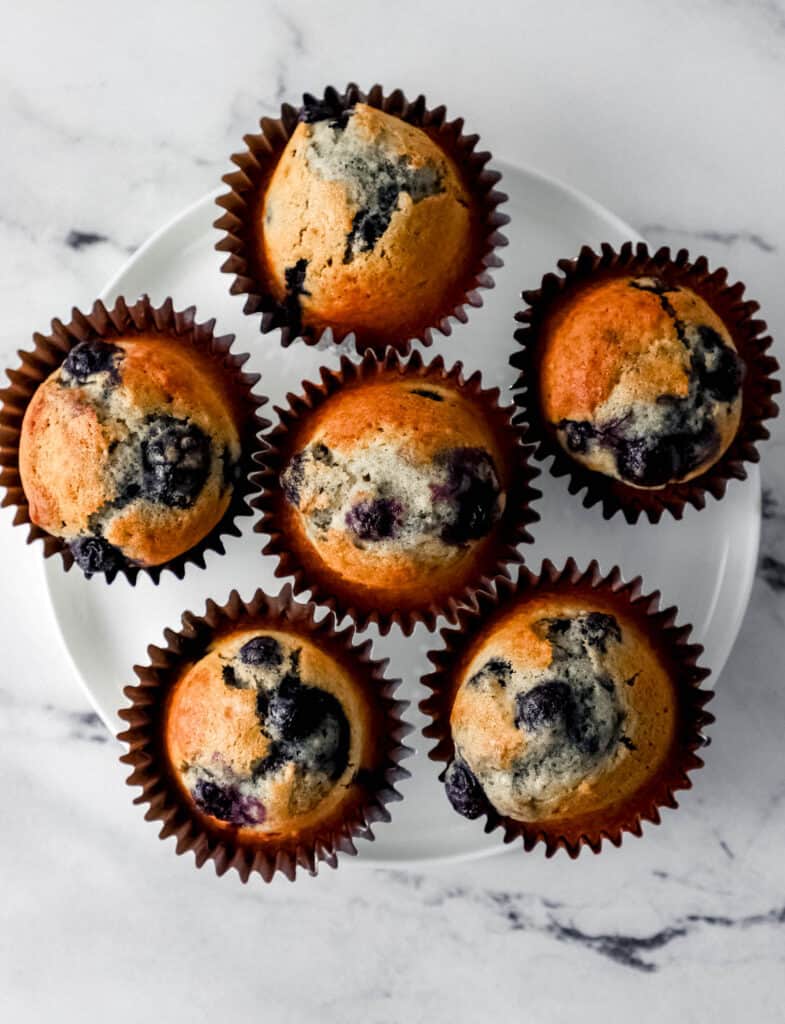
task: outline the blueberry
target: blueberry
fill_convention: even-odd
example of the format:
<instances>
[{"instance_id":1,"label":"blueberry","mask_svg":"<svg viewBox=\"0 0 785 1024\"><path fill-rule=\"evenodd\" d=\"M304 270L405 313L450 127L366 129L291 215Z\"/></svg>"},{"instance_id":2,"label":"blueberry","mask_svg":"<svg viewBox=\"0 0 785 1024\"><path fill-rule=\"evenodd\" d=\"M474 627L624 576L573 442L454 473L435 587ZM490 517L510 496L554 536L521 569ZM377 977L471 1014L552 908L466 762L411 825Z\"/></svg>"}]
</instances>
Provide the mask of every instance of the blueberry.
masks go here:
<instances>
[{"instance_id":1,"label":"blueberry","mask_svg":"<svg viewBox=\"0 0 785 1024\"><path fill-rule=\"evenodd\" d=\"M350 742L350 728L341 704L332 694L317 688L301 684L295 676L288 674L277 689L261 704L257 701L257 710L265 730L273 734L273 761L269 756L261 763L264 771L275 770L269 766L290 761L302 763L307 768L326 772L332 778L339 777L347 765Z\"/></svg>"},{"instance_id":2,"label":"blueberry","mask_svg":"<svg viewBox=\"0 0 785 1024\"><path fill-rule=\"evenodd\" d=\"M475 819L490 810L489 802L478 780L464 762L456 759L449 766L446 772L445 783L446 794L452 806L457 812L470 819Z\"/></svg>"},{"instance_id":3,"label":"blueberry","mask_svg":"<svg viewBox=\"0 0 785 1024\"><path fill-rule=\"evenodd\" d=\"M116 368L123 351L117 346L97 339L96 340L81 342L72 348L62 364L62 369L64 374L79 384L84 384L90 376L107 371L116 379Z\"/></svg>"},{"instance_id":4,"label":"blueberry","mask_svg":"<svg viewBox=\"0 0 785 1024\"><path fill-rule=\"evenodd\" d=\"M730 403L735 400L739 393L744 376L745 364L734 350L725 344L719 334L713 329L702 324L698 329L702 352L693 354L693 364L697 363L700 385L718 401ZM707 367L706 353L711 356L711 368Z\"/></svg>"},{"instance_id":5,"label":"blueberry","mask_svg":"<svg viewBox=\"0 0 785 1024\"><path fill-rule=\"evenodd\" d=\"M311 451L312 456L315 461L330 462L331 458L331 452L327 445L321 442L317 442L312 446Z\"/></svg>"},{"instance_id":6,"label":"blueberry","mask_svg":"<svg viewBox=\"0 0 785 1024\"><path fill-rule=\"evenodd\" d=\"M432 390L416 388L409 391L411 393L436 402L441 402L444 400L442 395Z\"/></svg>"},{"instance_id":7,"label":"blueberry","mask_svg":"<svg viewBox=\"0 0 785 1024\"><path fill-rule=\"evenodd\" d=\"M403 509L400 503L394 500L380 498L360 502L352 507L346 514L345 519L346 523L352 531L359 539L369 541L378 541L395 537L402 523L403 517Z\"/></svg>"},{"instance_id":8,"label":"blueberry","mask_svg":"<svg viewBox=\"0 0 785 1024\"><path fill-rule=\"evenodd\" d=\"M231 665L224 665L222 669L222 678L225 685L231 688L235 688L240 689L244 688L241 682L237 678L235 671Z\"/></svg>"},{"instance_id":9,"label":"blueberry","mask_svg":"<svg viewBox=\"0 0 785 1024\"><path fill-rule=\"evenodd\" d=\"M559 428L564 430L567 446L569 451L576 454L583 454L587 451L590 440L596 436L596 432L593 426L586 421L563 420L558 424Z\"/></svg>"},{"instance_id":10,"label":"blueberry","mask_svg":"<svg viewBox=\"0 0 785 1024\"><path fill-rule=\"evenodd\" d=\"M616 460L618 472L623 479L638 485L649 487L662 486L678 478L681 474L683 460L678 447L679 442L690 439L665 435L621 441L617 448Z\"/></svg>"},{"instance_id":11,"label":"blueberry","mask_svg":"<svg viewBox=\"0 0 785 1024\"><path fill-rule=\"evenodd\" d=\"M266 723L268 727L274 730L284 739L296 738L299 731L298 698L296 694L286 694L279 691L273 694L266 703Z\"/></svg>"},{"instance_id":12,"label":"blueberry","mask_svg":"<svg viewBox=\"0 0 785 1024\"><path fill-rule=\"evenodd\" d=\"M222 786L210 780L199 779L192 790L192 796L197 806L203 813L238 826L245 826L263 823L266 815L264 805L256 798L242 794L236 786Z\"/></svg>"},{"instance_id":13,"label":"blueberry","mask_svg":"<svg viewBox=\"0 0 785 1024\"><path fill-rule=\"evenodd\" d=\"M566 634L570 630L573 620L568 618L551 618L540 621L546 623L546 636L548 640L553 641Z\"/></svg>"},{"instance_id":14,"label":"blueberry","mask_svg":"<svg viewBox=\"0 0 785 1024\"><path fill-rule=\"evenodd\" d=\"M493 460L487 452L479 448L458 448L450 451L445 458L447 465L447 481L444 487L439 489L437 497L443 497L452 501L455 510L454 519L442 528L441 537L446 543L461 544L481 538L489 532L498 516L498 502L500 487Z\"/></svg>"},{"instance_id":15,"label":"blueberry","mask_svg":"<svg viewBox=\"0 0 785 1024\"><path fill-rule=\"evenodd\" d=\"M622 638L621 628L613 615L597 612L591 612L581 620L581 631L588 644L599 649L604 654L606 650L607 640L610 638L617 642L621 642Z\"/></svg>"},{"instance_id":16,"label":"blueberry","mask_svg":"<svg viewBox=\"0 0 785 1024\"><path fill-rule=\"evenodd\" d=\"M168 416L161 416L150 420L142 446L143 482L145 497L170 507L187 508L195 501L207 478L210 467L211 446L209 437L195 424Z\"/></svg>"},{"instance_id":17,"label":"blueberry","mask_svg":"<svg viewBox=\"0 0 785 1024\"><path fill-rule=\"evenodd\" d=\"M538 685L526 692L517 695L515 722L516 727L534 731L562 722L566 725L575 718L575 702L571 687L565 682L556 680Z\"/></svg>"},{"instance_id":18,"label":"blueberry","mask_svg":"<svg viewBox=\"0 0 785 1024\"><path fill-rule=\"evenodd\" d=\"M510 662L499 658L490 658L473 677L469 680L469 684L477 685L483 677L490 675L500 686L504 687L509 680L512 672L512 667Z\"/></svg>"},{"instance_id":19,"label":"blueberry","mask_svg":"<svg viewBox=\"0 0 785 1024\"><path fill-rule=\"evenodd\" d=\"M220 820L231 822L233 815L234 798L235 794L232 788L223 787L209 780L199 779L192 790L192 796L198 808L204 813Z\"/></svg>"},{"instance_id":20,"label":"blueberry","mask_svg":"<svg viewBox=\"0 0 785 1024\"><path fill-rule=\"evenodd\" d=\"M290 460L286 469L281 477L281 484L284 495L291 505L298 506L305 474L304 465L305 456L303 452L297 452Z\"/></svg>"},{"instance_id":21,"label":"blueberry","mask_svg":"<svg viewBox=\"0 0 785 1024\"><path fill-rule=\"evenodd\" d=\"M70 543L70 548L76 562L88 577L98 573L104 573L108 576L113 576L127 563L120 550L101 537L87 536L77 538Z\"/></svg>"},{"instance_id":22,"label":"blueberry","mask_svg":"<svg viewBox=\"0 0 785 1024\"><path fill-rule=\"evenodd\" d=\"M354 111L354 106L346 107L338 97L331 97L320 100L309 94L305 94L298 118L303 123L314 123L325 120L330 122L330 127L337 130L344 130Z\"/></svg>"},{"instance_id":23,"label":"blueberry","mask_svg":"<svg viewBox=\"0 0 785 1024\"><path fill-rule=\"evenodd\" d=\"M272 636L262 635L253 638L245 643L239 650L239 658L244 664L265 667L276 667L281 665L283 658L283 653L277 640Z\"/></svg>"}]
</instances>

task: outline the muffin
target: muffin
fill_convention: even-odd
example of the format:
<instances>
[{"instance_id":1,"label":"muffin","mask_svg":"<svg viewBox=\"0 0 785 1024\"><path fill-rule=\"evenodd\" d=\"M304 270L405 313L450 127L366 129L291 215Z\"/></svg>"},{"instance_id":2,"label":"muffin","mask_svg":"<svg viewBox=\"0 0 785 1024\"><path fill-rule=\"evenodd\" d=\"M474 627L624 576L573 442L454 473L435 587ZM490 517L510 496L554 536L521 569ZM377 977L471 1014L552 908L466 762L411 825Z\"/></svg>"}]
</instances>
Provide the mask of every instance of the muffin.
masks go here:
<instances>
[{"instance_id":1,"label":"muffin","mask_svg":"<svg viewBox=\"0 0 785 1024\"><path fill-rule=\"evenodd\" d=\"M239 839L295 834L336 813L349 793L355 776L372 754L373 735L368 712L356 681L340 664L305 639L270 630L240 630L218 640L204 656L175 682L170 693L164 725L164 741L171 770L183 792L198 811L220 828L236 828Z\"/></svg>"},{"instance_id":2,"label":"muffin","mask_svg":"<svg viewBox=\"0 0 785 1024\"><path fill-rule=\"evenodd\" d=\"M284 105L280 121L262 120L262 135L245 137L250 151L232 158L242 171L224 178L233 191L217 200L228 212L216 224L228 232L218 247L233 253L222 269L238 274L233 290L249 293L246 312L263 311L262 331L281 326L284 345L300 335L313 344L329 328L336 342L353 332L359 352L370 347L382 352L389 343L403 351L415 335L429 343L432 327L449 334L451 314L465 320L464 302L478 303L475 290L491 285L486 269L500 264L492 250L506 241L495 229L508 219L495 210L505 197L492 189L499 176L484 169L489 154L474 154L477 138L460 136L461 122L444 123L444 108L429 113L422 97L410 105L399 91L386 98L378 85L366 95L352 85L341 95L329 88L321 100L307 94L299 111Z\"/></svg>"},{"instance_id":3,"label":"muffin","mask_svg":"<svg viewBox=\"0 0 785 1024\"><path fill-rule=\"evenodd\" d=\"M514 334L521 348L510 361L521 372L513 391L521 412L515 421L535 447L534 458L552 457L551 473L568 477L571 494L583 491L586 508L600 502L605 519L620 511L631 524L643 514L656 523L666 510L679 520L687 504L703 509L707 492L719 500L724 494L729 480L746 478L745 462L758 462L757 442L770 436L763 422L778 412L772 397L781 387L773 375L778 365L767 353L772 343L761 320L753 319L759 305L743 299L744 286L728 283L725 269L711 271L702 256L691 262L685 249L672 256L667 247L651 254L644 244L625 243L618 252L604 244L599 254L584 246L577 258L557 263L563 275L545 274L538 290L522 293L529 306L515 317L522 326Z\"/></svg>"},{"instance_id":4,"label":"muffin","mask_svg":"<svg viewBox=\"0 0 785 1024\"><path fill-rule=\"evenodd\" d=\"M270 440L277 453L266 460L272 468L262 483L269 493L260 503L272 513L257 527L277 538L269 550L285 554L282 571L298 566L300 583L362 623L370 613L387 626L393 614L402 624L463 594L483 576L494 575L500 563L515 557L515 542L528 538L523 527L535 517L528 508L530 474L516 434L490 393L462 384L459 366L446 375L439 365L424 369L419 359L405 368L392 357L383 368L370 356L359 371L345 363L348 379L333 377L331 393L322 395L318 405L291 417L291 424Z\"/></svg>"},{"instance_id":5,"label":"muffin","mask_svg":"<svg viewBox=\"0 0 785 1024\"><path fill-rule=\"evenodd\" d=\"M471 820L485 814L494 822L507 821L536 834L576 841L578 836L604 834L629 825L638 809L646 807L665 774L683 775L685 733L699 746L695 718L672 644L665 642L656 619L641 617L625 598L606 586L572 585L562 580L562 586L524 584L483 621L475 623L466 642L458 641L459 651L445 654L446 669L427 685L444 690L442 707L448 764L444 776L446 794L454 809ZM707 674L694 669L697 680Z\"/></svg>"},{"instance_id":6,"label":"muffin","mask_svg":"<svg viewBox=\"0 0 785 1024\"><path fill-rule=\"evenodd\" d=\"M126 565L155 568L196 546L223 518L231 501L241 459L240 429L221 366L180 339L150 330L104 339L96 337L74 344L59 367L38 386L25 412L19 443L19 471L32 523L68 544L75 560L86 574L105 573L110 577Z\"/></svg>"},{"instance_id":7,"label":"muffin","mask_svg":"<svg viewBox=\"0 0 785 1024\"><path fill-rule=\"evenodd\" d=\"M337 114L318 101L303 106L302 120L291 137L272 176L262 203L258 239L260 264L266 267L273 296L287 309L293 323L386 335L406 334L413 325L433 319L457 280L463 278L471 251L471 199L452 160L425 131L361 102Z\"/></svg>"},{"instance_id":8,"label":"muffin","mask_svg":"<svg viewBox=\"0 0 785 1024\"><path fill-rule=\"evenodd\" d=\"M540 368L540 389L543 412L565 451L587 468L641 488L661 487L697 477L720 459L735 437L741 415L744 366L726 326L707 302L689 288L669 283L658 276L623 276L588 285L557 308L544 327Z\"/></svg>"},{"instance_id":9,"label":"muffin","mask_svg":"<svg viewBox=\"0 0 785 1024\"><path fill-rule=\"evenodd\" d=\"M407 729L399 719L403 704L390 698L397 684L384 681L381 664L368 660L369 645L353 647L351 630L336 635L331 615L315 624L312 607L293 604L289 587L276 599L259 593L247 604L234 592L223 609L209 601L204 619L185 614L182 634L169 634L167 650L151 649L152 666L139 670L140 686L125 690L133 705L120 713L132 727L120 737L131 747L124 760L136 766L129 782L142 784L146 793L157 792L155 814L166 822L164 833L177 832L183 849L209 850L221 870L231 862L246 879L254 868L269 878L277 868L292 877L297 863L314 872L318 858L334 865L337 850L355 852L351 836L371 837L370 826L374 820L390 820L383 804L399 797L392 784L407 773L396 765L408 750L398 742Z\"/></svg>"}]
</instances>

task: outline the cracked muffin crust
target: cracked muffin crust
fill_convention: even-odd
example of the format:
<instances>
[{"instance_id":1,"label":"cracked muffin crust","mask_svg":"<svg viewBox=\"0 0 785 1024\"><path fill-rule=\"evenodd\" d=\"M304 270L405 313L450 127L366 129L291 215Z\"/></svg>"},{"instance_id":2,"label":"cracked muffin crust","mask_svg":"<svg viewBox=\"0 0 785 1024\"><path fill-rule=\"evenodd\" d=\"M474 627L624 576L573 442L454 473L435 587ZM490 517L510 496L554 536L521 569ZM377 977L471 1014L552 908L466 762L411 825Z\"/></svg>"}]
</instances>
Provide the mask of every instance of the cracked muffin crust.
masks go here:
<instances>
[{"instance_id":1,"label":"cracked muffin crust","mask_svg":"<svg viewBox=\"0 0 785 1024\"><path fill-rule=\"evenodd\" d=\"M677 726L677 700L669 673L639 625L600 596L590 600L550 594L522 600L502 616L474 644L463 661L449 719L455 754L445 773L446 793L456 811L472 819L491 809L519 822L556 822L577 819L617 806L644 786L658 772L671 751Z\"/></svg>"},{"instance_id":2,"label":"cracked muffin crust","mask_svg":"<svg viewBox=\"0 0 785 1024\"><path fill-rule=\"evenodd\" d=\"M705 300L684 286L672 285L656 276L619 276L589 284L557 306L544 325L540 377L540 404L563 449L583 466L638 488L659 488L696 477L718 462L732 442L740 425L744 366L726 326Z\"/></svg>"},{"instance_id":3,"label":"cracked muffin crust","mask_svg":"<svg viewBox=\"0 0 785 1024\"><path fill-rule=\"evenodd\" d=\"M300 121L271 177L260 210L257 256L277 300L286 309L291 323L341 330L359 329L383 336L404 335L438 315L457 283L461 281L472 257L473 217L470 198L454 162L425 131L364 103L337 110L317 100L305 104Z\"/></svg>"},{"instance_id":4,"label":"cracked muffin crust","mask_svg":"<svg viewBox=\"0 0 785 1024\"><path fill-rule=\"evenodd\" d=\"M207 360L176 339L150 332L106 341L96 339L75 344L62 363L37 389L24 415L19 448L19 470L32 522L68 543L78 564L87 575L102 572L112 575L123 565L158 566L190 549L210 532L229 507L242 449L230 397L223 382Z\"/></svg>"},{"instance_id":5,"label":"cracked muffin crust","mask_svg":"<svg viewBox=\"0 0 785 1024\"><path fill-rule=\"evenodd\" d=\"M362 685L343 664L303 636L276 629L245 627L215 639L205 656L184 670L172 686L165 709L163 736L169 768L185 798L218 829L232 829L240 839L265 840L297 835L339 815L364 770L370 771L374 760L374 723Z\"/></svg>"},{"instance_id":6,"label":"cracked muffin crust","mask_svg":"<svg viewBox=\"0 0 785 1024\"><path fill-rule=\"evenodd\" d=\"M287 446L280 482L284 498L281 503L279 532L328 593L340 592L384 612L420 607L455 592L471 578L495 539L496 527L504 513L510 481L509 455L475 396L464 393L454 381L395 373L346 384L311 414L303 417Z\"/></svg>"}]
</instances>

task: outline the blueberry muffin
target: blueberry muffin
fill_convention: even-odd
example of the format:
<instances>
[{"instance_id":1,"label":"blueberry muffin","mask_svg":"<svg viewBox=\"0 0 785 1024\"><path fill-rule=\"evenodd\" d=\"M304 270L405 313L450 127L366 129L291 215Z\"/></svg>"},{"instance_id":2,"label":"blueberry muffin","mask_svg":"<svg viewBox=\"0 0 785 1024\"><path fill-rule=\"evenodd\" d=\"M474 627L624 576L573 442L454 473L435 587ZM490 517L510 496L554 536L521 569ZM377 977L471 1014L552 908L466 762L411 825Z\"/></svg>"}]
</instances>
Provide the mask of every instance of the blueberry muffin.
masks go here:
<instances>
[{"instance_id":1,"label":"blueberry muffin","mask_svg":"<svg viewBox=\"0 0 785 1024\"><path fill-rule=\"evenodd\" d=\"M157 567L193 547L213 529L229 507L242 450L231 397L213 365L186 343L151 331L105 341L97 339L76 343L63 362L36 390L25 412L19 447L19 469L32 523L67 542L79 566L89 575L103 571L110 579L122 566Z\"/></svg>"},{"instance_id":2,"label":"blueberry muffin","mask_svg":"<svg viewBox=\"0 0 785 1024\"><path fill-rule=\"evenodd\" d=\"M449 720L455 754L444 775L447 797L458 812L472 819L490 811L519 822L547 824L602 818L604 812L613 812L657 775L671 753L678 728L678 698L668 668L637 622L598 596L587 598L550 594L521 599L475 641L462 661Z\"/></svg>"},{"instance_id":3,"label":"blueberry muffin","mask_svg":"<svg viewBox=\"0 0 785 1024\"><path fill-rule=\"evenodd\" d=\"M472 204L455 163L425 131L360 101L346 110L334 104L307 99L298 124L274 170L259 207L257 260L291 327L334 327L341 335L352 329L377 336L403 337L442 314L456 284L463 280L472 257Z\"/></svg>"},{"instance_id":4,"label":"blueberry muffin","mask_svg":"<svg viewBox=\"0 0 785 1024\"><path fill-rule=\"evenodd\" d=\"M306 585L319 584L321 593L340 596L345 604L372 608L382 614L426 606L456 592L498 556L497 534L507 503L511 471L510 438L504 438L476 395L464 392L455 382L395 373L347 383L298 423L287 443L280 480L282 498L277 526L285 550L294 552L305 569Z\"/></svg>"},{"instance_id":5,"label":"blueberry muffin","mask_svg":"<svg viewBox=\"0 0 785 1024\"><path fill-rule=\"evenodd\" d=\"M539 378L541 410L562 447L572 458L589 469L641 489L656 489L697 477L716 463L733 442L740 424L745 367L726 325L705 300L688 288L651 276L615 276L587 285L558 303L543 325Z\"/></svg>"},{"instance_id":6,"label":"blueberry muffin","mask_svg":"<svg viewBox=\"0 0 785 1024\"><path fill-rule=\"evenodd\" d=\"M238 628L212 642L207 654L184 670L172 686L164 711L163 740L170 771L187 802L216 829L231 830L241 841L266 842L300 835L340 816L344 804L354 798L365 773L372 772L376 756L373 714L361 681L316 643L279 629Z\"/></svg>"}]
</instances>

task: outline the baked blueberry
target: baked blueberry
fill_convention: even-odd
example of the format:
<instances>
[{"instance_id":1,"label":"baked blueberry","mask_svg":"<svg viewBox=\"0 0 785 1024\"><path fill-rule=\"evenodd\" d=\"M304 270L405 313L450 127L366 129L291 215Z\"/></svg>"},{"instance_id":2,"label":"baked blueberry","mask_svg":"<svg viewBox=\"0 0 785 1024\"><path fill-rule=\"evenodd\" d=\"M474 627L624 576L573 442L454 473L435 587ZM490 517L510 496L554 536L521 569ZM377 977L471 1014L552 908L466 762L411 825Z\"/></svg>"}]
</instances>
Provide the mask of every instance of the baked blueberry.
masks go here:
<instances>
[{"instance_id":1,"label":"baked blueberry","mask_svg":"<svg viewBox=\"0 0 785 1024\"><path fill-rule=\"evenodd\" d=\"M109 576L116 574L127 562L120 551L103 538L96 536L78 537L70 543L70 549L76 562L87 576L99 573L103 573Z\"/></svg>"},{"instance_id":2,"label":"baked blueberry","mask_svg":"<svg viewBox=\"0 0 785 1024\"><path fill-rule=\"evenodd\" d=\"M621 629L615 617L605 613L591 612L580 619L582 634L590 646L598 648L601 652L606 653L608 638L618 643L622 640Z\"/></svg>"},{"instance_id":3,"label":"baked blueberry","mask_svg":"<svg viewBox=\"0 0 785 1024\"><path fill-rule=\"evenodd\" d=\"M96 339L95 340L80 342L70 350L62 365L62 376L68 382L72 381L80 385L85 384L90 377L99 373L108 372L116 379L117 365L122 355L122 350L115 345Z\"/></svg>"},{"instance_id":4,"label":"baked blueberry","mask_svg":"<svg viewBox=\"0 0 785 1024\"><path fill-rule=\"evenodd\" d=\"M148 425L142 445L143 483L145 496L150 500L172 507L186 508L193 504L204 484L210 469L211 447L209 438L195 423L167 416L155 417Z\"/></svg>"},{"instance_id":5,"label":"baked blueberry","mask_svg":"<svg viewBox=\"0 0 785 1024\"><path fill-rule=\"evenodd\" d=\"M298 116L299 121L308 124L312 124L322 121L330 121L330 127L339 130L343 130L354 111L353 106L347 106L336 96L328 96L321 100L307 93L303 97L303 103Z\"/></svg>"},{"instance_id":6,"label":"baked blueberry","mask_svg":"<svg viewBox=\"0 0 785 1024\"><path fill-rule=\"evenodd\" d=\"M485 450L477 448L461 448L450 451L446 457L448 472L446 487L440 488L440 493L452 501L455 511L452 520L446 524L442 531L442 539L451 544L461 544L484 537L490 530L499 515L499 503L500 485L492 458Z\"/></svg>"},{"instance_id":7,"label":"baked blueberry","mask_svg":"<svg viewBox=\"0 0 785 1024\"><path fill-rule=\"evenodd\" d=\"M576 710L572 690L568 683L558 680L540 684L516 696L516 704L515 724L519 728L525 727L529 731L535 731L561 723L565 726L574 719Z\"/></svg>"},{"instance_id":8,"label":"baked blueberry","mask_svg":"<svg viewBox=\"0 0 785 1024\"><path fill-rule=\"evenodd\" d=\"M239 649L239 658L246 665L266 667L276 667L282 664L283 654L279 643L274 637L263 635L252 638Z\"/></svg>"},{"instance_id":9,"label":"baked blueberry","mask_svg":"<svg viewBox=\"0 0 785 1024\"><path fill-rule=\"evenodd\" d=\"M223 786L209 779L199 779L192 790L192 794L195 804L203 813L237 826L246 826L264 823L265 818L265 808L261 801L252 796L243 794L237 786L232 784Z\"/></svg>"},{"instance_id":10,"label":"baked blueberry","mask_svg":"<svg viewBox=\"0 0 785 1024\"><path fill-rule=\"evenodd\" d=\"M487 798L479 782L469 768L463 761L456 759L448 767L445 778L445 786L447 797L455 810L467 818L475 819L489 810Z\"/></svg>"},{"instance_id":11,"label":"baked blueberry","mask_svg":"<svg viewBox=\"0 0 785 1024\"><path fill-rule=\"evenodd\" d=\"M237 796L236 791L223 787L210 780L199 779L191 792L197 806L202 812L223 821L232 822L233 810Z\"/></svg>"},{"instance_id":12,"label":"baked blueberry","mask_svg":"<svg viewBox=\"0 0 785 1024\"><path fill-rule=\"evenodd\" d=\"M482 667L469 681L470 684L477 685L482 681L490 677L501 686L504 687L510 678L512 667L510 662L506 660L497 658L491 658Z\"/></svg>"},{"instance_id":13,"label":"baked blueberry","mask_svg":"<svg viewBox=\"0 0 785 1024\"><path fill-rule=\"evenodd\" d=\"M305 474L305 456L303 452L298 452L292 456L285 471L281 477L281 486L286 499L293 505L299 505L301 490Z\"/></svg>"},{"instance_id":14,"label":"baked blueberry","mask_svg":"<svg viewBox=\"0 0 785 1024\"><path fill-rule=\"evenodd\" d=\"M379 498L360 502L352 507L346 514L346 522L354 534L361 540L374 541L379 541L395 537L401 525L404 513L401 504L396 500Z\"/></svg>"}]
</instances>

